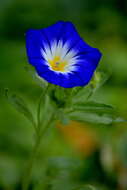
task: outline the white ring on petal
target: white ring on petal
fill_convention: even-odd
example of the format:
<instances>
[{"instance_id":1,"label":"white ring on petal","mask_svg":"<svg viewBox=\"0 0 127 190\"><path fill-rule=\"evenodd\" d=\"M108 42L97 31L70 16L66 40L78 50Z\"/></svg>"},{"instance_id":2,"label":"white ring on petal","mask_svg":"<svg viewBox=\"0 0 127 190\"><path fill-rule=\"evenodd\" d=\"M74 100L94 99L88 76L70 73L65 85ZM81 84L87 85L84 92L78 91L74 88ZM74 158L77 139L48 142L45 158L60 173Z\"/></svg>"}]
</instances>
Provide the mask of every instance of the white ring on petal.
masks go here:
<instances>
[{"instance_id":1,"label":"white ring on petal","mask_svg":"<svg viewBox=\"0 0 127 190\"><path fill-rule=\"evenodd\" d=\"M77 52L73 49L69 50L69 44L66 42L64 45L63 42L60 40L57 44L57 42L58 41L54 40L51 45L51 49L46 43L45 48L45 52L41 47L41 51L40 49L42 55L46 61L45 60L45 64L49 66L49 69L55 72L60 73L70 73L76 70L77 70L76 67L77 60L78 56L76 56ZM67 62L67 66L66 64L64 71L56 71L52 69L49 62L47 61L49 60L53 60L55 56L59 56L62 62Z\"/></svg>"}]
</instances>

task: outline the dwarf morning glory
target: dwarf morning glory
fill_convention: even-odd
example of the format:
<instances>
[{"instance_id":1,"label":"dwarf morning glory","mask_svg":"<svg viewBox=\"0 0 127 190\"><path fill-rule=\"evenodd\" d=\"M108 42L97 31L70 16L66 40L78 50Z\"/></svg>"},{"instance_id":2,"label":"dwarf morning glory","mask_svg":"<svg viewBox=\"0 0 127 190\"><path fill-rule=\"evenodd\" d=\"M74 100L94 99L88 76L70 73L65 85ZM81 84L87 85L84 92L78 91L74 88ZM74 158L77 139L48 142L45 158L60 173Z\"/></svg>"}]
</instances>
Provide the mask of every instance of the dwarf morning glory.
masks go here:
<instances>
[{"instance_id":1,"label":"dwarf morning glory","mask_svg":"<svg viewBox=\"0 0 127 190\"><path fill-rule=\"evenodd\" d=\"M60 21L46 28L35 30L31 29L26 32L26 44L27 52L29 63L34 66L38 75L50 83L66 88L70 88L78 86L84 86L88 84L91 79L96 68L101 58L101 54L99 50L90 46L85 42L83 40L79 35L76 30L74 26L71 22L66 22Z\"/></svg>"}]
</instances>

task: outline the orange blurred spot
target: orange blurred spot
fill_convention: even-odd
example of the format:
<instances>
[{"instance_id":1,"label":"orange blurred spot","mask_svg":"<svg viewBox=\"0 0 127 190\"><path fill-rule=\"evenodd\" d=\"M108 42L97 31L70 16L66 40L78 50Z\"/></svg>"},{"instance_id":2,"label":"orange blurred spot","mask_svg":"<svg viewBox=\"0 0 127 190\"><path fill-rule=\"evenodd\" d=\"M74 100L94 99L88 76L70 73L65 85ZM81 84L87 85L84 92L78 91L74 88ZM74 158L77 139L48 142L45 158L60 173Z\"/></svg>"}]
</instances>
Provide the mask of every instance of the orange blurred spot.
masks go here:
<instances>
[{"instance_id":1,"label":"orange blurred spot","mask_svg":"<svg viewBox=\"0 0 127 190\"><path fill-rule=\"evenodd\" d=\"M63 126L63 125L59 123L57 127L58 127L64 136L68 141L69 143L73 145L73 146L78 152L83 154L83 155L87 156L93 153L96 149L98 145L97 140L97 138L93 130L89 128L88 127L86 124L82 124L78 122L72 121L68 124L69 125Z\"/></svg>"}]
</instances>

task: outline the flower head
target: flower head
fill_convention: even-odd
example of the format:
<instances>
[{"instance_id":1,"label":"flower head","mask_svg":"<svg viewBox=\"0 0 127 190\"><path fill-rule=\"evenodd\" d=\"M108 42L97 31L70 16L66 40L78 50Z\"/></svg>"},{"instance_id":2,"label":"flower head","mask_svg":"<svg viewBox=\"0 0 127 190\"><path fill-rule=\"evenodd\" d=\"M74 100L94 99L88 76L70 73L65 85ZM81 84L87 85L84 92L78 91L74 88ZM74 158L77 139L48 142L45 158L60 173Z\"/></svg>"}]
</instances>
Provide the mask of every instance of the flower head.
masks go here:
<instances>
[{"instance_id":1,"label":"flower head","mask_svg":"<svg viewBox=\"0 0 127 190\"><path fill-rule=\"evenodd\" d=\"M36 70L38 75L43 78L50 83L66 88L71 88L77 86L84 86L88 84L92 77L101 57L101 54L98 49L94 48L90 46L85 42L82 39L77 32L74 26L71 22L66 22L60 21L55 24L43 29L36 30L32 29L27 31L26 36L26 44L27 52L29 63L33 65Z\"/></svg>"}]
</instances>

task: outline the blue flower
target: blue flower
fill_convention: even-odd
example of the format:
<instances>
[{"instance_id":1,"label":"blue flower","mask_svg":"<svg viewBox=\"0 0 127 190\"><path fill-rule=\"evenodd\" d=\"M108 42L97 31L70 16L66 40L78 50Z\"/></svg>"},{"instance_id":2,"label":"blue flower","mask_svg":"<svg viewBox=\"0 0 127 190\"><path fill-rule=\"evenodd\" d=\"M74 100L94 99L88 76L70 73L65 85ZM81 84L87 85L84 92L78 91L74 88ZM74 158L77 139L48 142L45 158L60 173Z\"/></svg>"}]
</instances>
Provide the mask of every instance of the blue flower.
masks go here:
<instances>
[{"instance_id":1,"label":"blue flower","mask_svg":"<svg viewBox=\"0 0 127 190\"><path fill-rule=\"evenodd\" d=\"M99 50L90 46L85 42L82 39L77 32L74 26L71 22L66 22L60 21L55 24L43 29L39 29L37 30L31 29L26 32L26 44L27 52L29 63L34 66L38 75L50 83L66 88L70 88L78 86L84 86L88 84L91 79L96 68L101 58L101 54Z\"/></svg>"}]
</instances>

